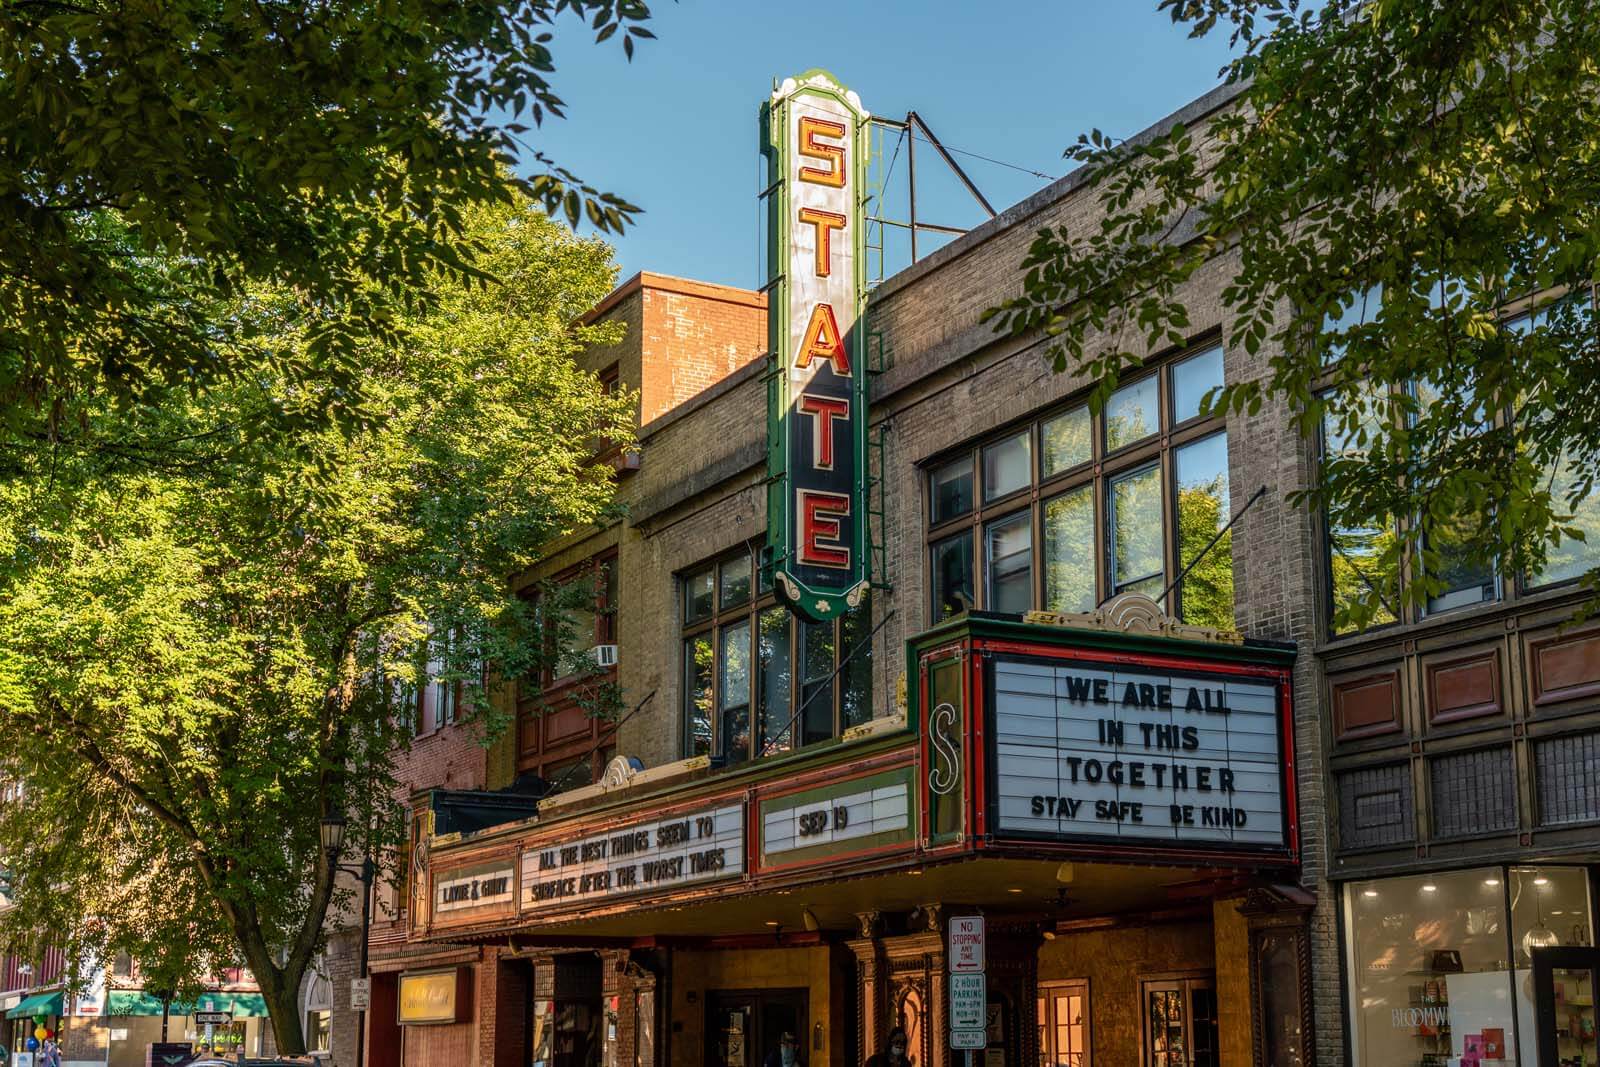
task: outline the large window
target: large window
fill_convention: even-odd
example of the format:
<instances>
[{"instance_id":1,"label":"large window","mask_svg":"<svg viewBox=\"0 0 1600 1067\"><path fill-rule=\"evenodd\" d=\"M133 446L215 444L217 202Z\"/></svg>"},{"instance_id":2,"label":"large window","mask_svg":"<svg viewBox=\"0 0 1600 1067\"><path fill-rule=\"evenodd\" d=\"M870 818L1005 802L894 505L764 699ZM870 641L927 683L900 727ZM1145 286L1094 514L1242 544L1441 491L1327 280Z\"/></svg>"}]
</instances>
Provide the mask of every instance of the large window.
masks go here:
<instances>
[{"instance_id":1,"label":"large window","mask_svg":"<svg viewBox=\"0 0 1600 1067\"><path fill-rule=\"evenodd\" d=\"M870 648L851 654L870 634L869 613L864 605L836 623L803 623L775 599L750 550L743 550L684 573L680 580L683 632L683 707L685 756L716 755L731 764L828 740L871 718Z\"/></svg>"},{"instance_id":2,"label":"large window","mask_svg":"<svg viewBox=\"0 0 1600 1067\"><path fill-rule=\"evenodd\" d=\"M1391 878L1346 885L1344 901L1350 984L1348 1003L1352 1057L1355 1067L1382 1067L1411 1063L1457 1064L1475 1048L1484 1062L1532 1067L1537 1063L1531 953L1540 948L1593 944L1587 871L1570 867L1486 867L1475 869ZM1577 1051L1563 1048L1564 1057Z\"/></svg>"},{"instance_id":3,"label":"large window","mask_svg":"<svg viewBox=\"0 0 1600 1067\"><path fill-rule=\"evenodd\" d=\"M935 621L972 607L1015 614L1035 608L1069 612L1090 611L1114 594L1133 590L1158 598L1182 568L1195 564L1168 600L1167 610L1196 625L1233 628L1232 531L1219 535L1230 520L1227 438L1221 418L1200 414L1206 395L1223 384L1222 346L1210 345L1124 382L1097 416L1082 402L1052 412L1023 429L1013 429L935 464L928 477L930 609Z\"/></svg>"},{"instance_id":4,"label":"large window","mask_svg":"<svg viewBox=\"0 0 1600 1067\"><path fill-rule=\"evenodd\" d=\"M1341 612L1359 597L1375 597L1378 608L1368 624L1374 627L1426 617L1579 579L1600 563L1600 492L1592 492L1573 507L1568 498L1581 483L1578 465L1564 456L1547 471L1547 488L1564 527L1583 531L1584 540L1564 536L1548 552L1544 567L1537 573L1516 576L1514 582L1493 567L1470 559L1471 536L1482 517L1471 513L1436 516L1384 516L1378 522L1341 516L1339 506L1330 507L1324 523L1330 628L1334 636L1351 630L1338 621ZM1364 463L1367 435L1398 416L1389 396L1373 391L1342 421L1327 416L1322 427L1323 463ZM1458 415L1461 435L1474 435L1509 424L1510 413L1479 410ZM1419 605L1403 605L1401 595L1406 583L1415 581L1426 558L1438 585ZM1419 381L1404 388L1420 418L1446 397L1434 383ZM1508 318L1504 327L1514 335L1539 328L1547 317L1547 309ZM1357 302L1370 320L1382 294L1374 293ZM1401 542L1427 554L1395 552ZM1458 402L1449 409L1454 413L1468 405ZM1334 345L1330 354L1337 359L1341 346Z\"/></svg>"}]
</instances>

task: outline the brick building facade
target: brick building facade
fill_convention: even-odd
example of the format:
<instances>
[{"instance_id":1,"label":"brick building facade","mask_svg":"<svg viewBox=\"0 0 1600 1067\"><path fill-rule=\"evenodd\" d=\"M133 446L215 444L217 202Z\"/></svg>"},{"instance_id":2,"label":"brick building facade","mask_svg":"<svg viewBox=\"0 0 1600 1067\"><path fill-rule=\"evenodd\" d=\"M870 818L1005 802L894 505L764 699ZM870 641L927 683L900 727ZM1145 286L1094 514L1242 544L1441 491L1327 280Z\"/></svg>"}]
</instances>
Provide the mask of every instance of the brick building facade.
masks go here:
<instances>
[{"instance_id":1,"label":"brick building facade","mask_svg":"<svg viewBox=\"0 0 1600 1067\"><path fill-rule=\"evenodd\" d=\"M1101 414L1085 407L1092 381L1045 366L1036 339L997 338L980 313L1019 290L1018 262L1040 226L1093 224L1097 203L1076 174L1054 184L884 282L871 295L867 324L884 356L870 383L878 569L865 604L840 622L802 624L765 587L768 361L760 358L762 297L646 275L625 285L596 312L626 317L631 340L588 358L642 396L638 462L619 462L625 521L567 539L526 582L578 573L589 560L613 569L595 633L617 648L613 677L634 714L583 739L597 780L544 799L536 818L428 838L392 958L404 979L446 969L473 993L449 1004L461 1022L400 1030L466 1034L459 1063L755 1067L791 1032L809 1065L858 1063L904 1025L919 1064L954 1063L947 936L956 917L987 917L986 1065L1534 1063L1548 1014L1553 1042L1593 1039L1592 959L1534 953L1593 951L1589 913L1600 687L1600 630L1562 628L1581 594L1569 583L1495 577L1479 596L1365 635L1330 632L1332 532L1288 501L1314 478L1320 444L1298 437L1280 400L1253 414L1202 415L1197 400L1211 385L1260 377L1270 356L1223 347L1219 295L1233 268L1224 255L1189 280L1193 335L1127 378ZM1124 705L1160 708L1188 747L1187 722L1226 736L1214 764L1174 778L1166 795L1139 779L1162 760L1059 755L1050 776L1105 788L1014 793L1030 739L1016 725L1031 695L1054 701L1057 732L1096 726L1077 709L1094 678L1108 679ZM537 764L550 736L523 729L489 754L482 784L496 790ZM1168 118L1198 129L1233 97L1221 89ZM1201 552L1193 530L1219 535L1203 580L1172 582ZM1121 734L1100 717L1100 748L1120 753ZM1163 701L1183 691L1200 714L1188 720ZM1143 749L1166 751L1158 718ZM432 1062L401 1052L373 1064Z\"/></svg>"}]
</instances>

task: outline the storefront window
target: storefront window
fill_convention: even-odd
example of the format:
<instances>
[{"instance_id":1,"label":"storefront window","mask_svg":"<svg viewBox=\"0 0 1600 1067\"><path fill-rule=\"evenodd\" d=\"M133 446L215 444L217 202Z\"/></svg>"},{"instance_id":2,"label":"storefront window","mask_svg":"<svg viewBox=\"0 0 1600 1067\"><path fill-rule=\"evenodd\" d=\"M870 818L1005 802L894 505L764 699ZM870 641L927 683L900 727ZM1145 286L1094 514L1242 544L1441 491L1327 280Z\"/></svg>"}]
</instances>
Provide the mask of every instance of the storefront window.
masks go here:
<instances>
[{"instance_id":1,"label":"storefront window","mask_svg":"<svg viewBox=\"0 0 1600 1067\"><path fill-rule=\"evenodd\" d=\"M717 755L730 765L830 739L871 716L870 613L865 603L837 622L799 626L791 610L778 604L767 581L759 573L753 551L743 550L693 569L682 577L684 610L683 699L684 756Z\"/></svg>"},{"instance_id":2,"label":"storefront window","mask_svg":"<svg viewBox=\"0 0 1600 1067\"><path fill-rule=\"evenodd\" d=\"M1392 1064L1455 1064L1477 1060L1533 1067L1537 1062L1532 953L1541 948L1592 944L1586 871L1577 868L1487 867L1353 883L1344 889L1350 984L1348 1001L1353 1059L1355 1067L1388 1067Z\"/></svg>"},{"instance_id":3,"label":"storefront window","mask_svg":"<svg viewBox=\"0 0 1600 1067\"><path fill-rule=\"evenodd\" d=\"M1201 399L1223 384L1222 346L1213 344L1177 359L1114 392L1097 415L1082 401L1048 413L1021 432L1013 427L929 469L929 612L934 623L971 607L1014 614L1034 609L1085 613L1119 592L1134 591L1160 597L1170 577L1171 564L1192 562L1229 519L1226 432L1220 414L1200 414ZM1232 628L1233 604L1231 537L1225 533L1164 605L1172 614L1198 624Z\"/></svg>"}]
</instances>

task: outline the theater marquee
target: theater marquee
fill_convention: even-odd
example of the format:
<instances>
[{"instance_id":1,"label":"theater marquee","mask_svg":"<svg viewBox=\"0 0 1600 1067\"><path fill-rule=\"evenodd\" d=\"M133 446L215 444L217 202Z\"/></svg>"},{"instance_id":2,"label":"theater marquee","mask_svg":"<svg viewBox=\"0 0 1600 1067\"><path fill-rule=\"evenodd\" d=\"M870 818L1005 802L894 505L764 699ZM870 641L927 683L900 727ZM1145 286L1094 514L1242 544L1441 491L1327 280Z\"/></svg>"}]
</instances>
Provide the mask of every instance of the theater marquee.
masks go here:
<instances>
[{"instance_id":1,"label":"theater marquee","mask_svg":"<svg viewBox=\"0 0 1600 1067\"><path fill-rule=\"evenodd\" d=\"M925 838L930 849L1035 855L1045 852L1147 861L1252 867L1293 865L1298 859L1291 686L1294 646L1217 634L1166 617L1149 597L1126 593L1101 611L1049 622L969 615L940 625L910 641L919 680Z\"/></svg>"},{"instance_id":2,"label":"theater marquee","mask_svg":"<svg viewBox=\"0 0 1600 1067\"><path fill-rule=\"evenodd\" d=\"M1283 805L1281 717L1277 689L1271 682L1088 662L1044 662L996 657L993 668L995 816L996 833L1120 839L1129 842L1287 847Z\"/></svg>"},{"instance_id":3,"label":"theater marquee","mask_svg":"<svg viewBox=\"0 0 1600 1067\"><path fill-rule=\"evenodd\" d=\"M777 592L797 612L817 622L833 618L858 601L867 578L865 345L859 319L864 305L863 208L867 114L854 94L825 72L813 71L784 81L763 109L764 152L769 162L769 341L777 365L768 387L769 441L768 539Z\"/></svg>"}]
</instances>

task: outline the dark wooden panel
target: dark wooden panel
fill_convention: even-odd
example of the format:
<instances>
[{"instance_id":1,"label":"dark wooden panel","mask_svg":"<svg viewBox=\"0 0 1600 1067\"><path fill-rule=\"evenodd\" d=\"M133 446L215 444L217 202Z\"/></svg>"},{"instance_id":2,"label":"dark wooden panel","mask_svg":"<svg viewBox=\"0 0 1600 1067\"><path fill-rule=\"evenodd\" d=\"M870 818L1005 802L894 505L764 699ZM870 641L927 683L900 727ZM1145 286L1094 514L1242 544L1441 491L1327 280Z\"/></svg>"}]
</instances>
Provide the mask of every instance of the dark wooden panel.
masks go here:
<instances>
[{"instance_id":1,"label":"dark wooden panel","mask_svg":"<svg viewBox=\"0 0 1600 1067\"><path fill-rule=\"evenodd\" d=\"M1392 668L1378 672L1330 679L1336 740L1342 741L1396 732L1402 728L1400 676L1397 668Z\"/></svg>"},{"instance_id":2,"label":"dark wooden panel","mask_svg":"<svg viewBox=\"0 0 1600 1067\"><path fill-rule=\"evenodd\" d=\"M1430 722L1437 724L1504 713L1501 679L1500 653L1498 648L1487 648L1461 656L1424 663L1424 692Z\"/></svg>"},{"instance_id":3,"label":"dark wooden panel","mask_svg":"<svg viewBox=\"0 0 1600 1067\"><path fill-rule=\"evenodd\" d=\"M1573 632L1554 631L1528 641L1528 667L1533 705L1537 707L1600 696L1600 627Z\"/></svg>"}]
</instances>

